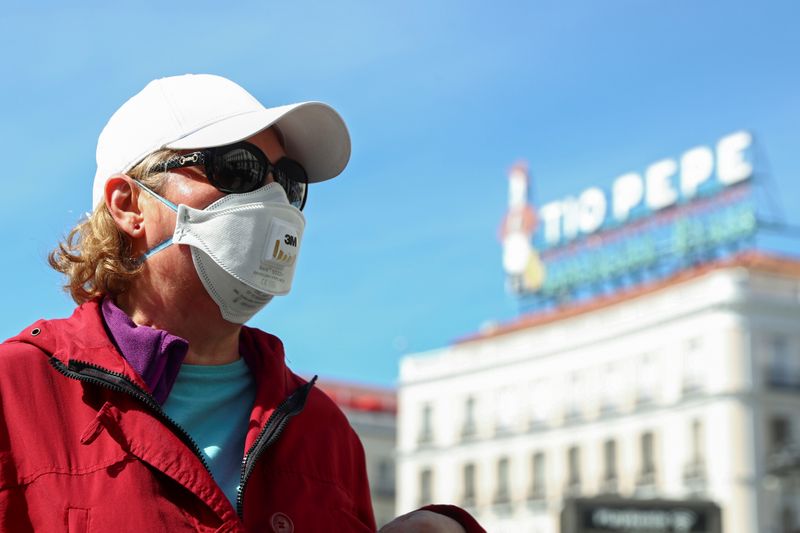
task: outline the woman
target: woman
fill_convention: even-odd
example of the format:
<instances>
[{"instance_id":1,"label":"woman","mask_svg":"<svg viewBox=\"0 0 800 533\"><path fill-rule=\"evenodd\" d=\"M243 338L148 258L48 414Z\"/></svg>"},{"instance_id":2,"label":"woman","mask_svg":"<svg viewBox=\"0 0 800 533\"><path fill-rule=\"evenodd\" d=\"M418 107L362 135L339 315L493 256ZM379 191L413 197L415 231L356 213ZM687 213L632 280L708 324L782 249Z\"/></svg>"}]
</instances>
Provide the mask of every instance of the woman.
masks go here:
<instances>
[{"instance_id":1,"label":"woman","mask_svg":"<svg viewBox=\"0 0 800 533\"><path fill-rule=\"evenodd\" d=\"M350 142L345 123L329 105L310 102L268 109L235 83L215 75L190 75L154 80L113 115L99 137L93 195L94 210L50 256L51 265L68 276L67 288L79 306L69 319L39 321L0 346L0 398L4 422L0 434L0 530L7 531L110 531L375 531L361 444L339 409L322 393L287 369L280 339L243 324L274 297L289 292L306 222L302 213L310 183L331 179L343 170L350 156ZM446 506L433 506L394 520L387 531L481 531L463 510Z\"/></svg>"}]
</instances>

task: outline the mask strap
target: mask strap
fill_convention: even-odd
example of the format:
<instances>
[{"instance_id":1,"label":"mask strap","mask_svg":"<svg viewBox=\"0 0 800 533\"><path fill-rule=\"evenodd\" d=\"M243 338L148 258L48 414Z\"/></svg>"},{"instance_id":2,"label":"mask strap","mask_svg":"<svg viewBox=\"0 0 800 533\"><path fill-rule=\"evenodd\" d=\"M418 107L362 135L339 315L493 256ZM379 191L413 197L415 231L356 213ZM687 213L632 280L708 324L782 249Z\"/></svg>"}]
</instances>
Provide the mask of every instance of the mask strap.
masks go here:
<instances>
[{"instance_id":1,"label":"mask strap","mask_svg":"<svg viewBox=\"0 0 800 533\"><path fill-rule=\"evenodd\" d=\"M145 253L142 259L142 262L154 255L156 253L170 246L173 242L173 238L169 237L154 247L147 251Z\"/></svg>"},{"instance_id":2,"label":"mask strap","mask_svg":"<svg viewBox=\"0 0 800 533\"><path fill-rule=\"evenodd\" d=\"M144 253L144 254L139 260L141 264L158 252L170 246L173 242L173 237L169 237L154 247ZM176 212L178 211L178 206L172 202L161 196L142 183L137 180L133 181L141 188L146 191L165 205L172 210Z\"/></svg>"}]
</instances>

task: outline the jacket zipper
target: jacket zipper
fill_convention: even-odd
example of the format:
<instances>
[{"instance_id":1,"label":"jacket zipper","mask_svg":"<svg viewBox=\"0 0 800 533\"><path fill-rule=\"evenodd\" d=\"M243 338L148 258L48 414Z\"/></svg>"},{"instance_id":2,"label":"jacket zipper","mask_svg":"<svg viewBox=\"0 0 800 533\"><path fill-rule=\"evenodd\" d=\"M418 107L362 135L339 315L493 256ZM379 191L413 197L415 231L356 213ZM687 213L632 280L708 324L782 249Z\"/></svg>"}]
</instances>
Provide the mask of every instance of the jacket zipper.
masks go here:
<instances>
[{"instance_id":1,"label":"jacket zipper","mask_svg":"<svg viewBox=\"0 0 800 533\"><path fill-rule=\"evenodd\" d=\"M209 473L210 469L197 444L187 431L164 412L160 404L148 393L133 383L124 375L83 361L71 360L65 365L55 357L50 357L50 364L62 375L76 380L101 386L113 391L125 393L143 403L171 428L174 432L195 454ZM316 375L310 381L293 392L275 409L265 424L254 443L243 458L237 498L237 515L243 519L243 496L245 487L257 461L268 447L278 439L290 419L303 410L309 392L317 379Z\"/></svg>"},{"instance_id":2,"label":"jacket zipper","mask_svg":"<svg viewBox=\"0 0 800 533\"><path fill-rule=\"evenodd\" d=\"M55 357L50 357L50 363L58 372L67 377L88 383L98 385L117 392L121 392L133 397L143 403L171 428L176 435L191 449L200 460L210 474L210 469L197 444L191 436L179 424L169 417L153 396L133 383L123 374L110 371L104 368L81 361L71 360L67 366Z\"/></svg>"},{"instance_id":3,"label":"jacket zipper","mask_svg":"<svg viewBox=\"0 0 800 533\"><path fill-rule=\"evenodd\" d=\"M265 451L269 447L278 439L291 418L303 411L309 391L317 379L315 375L310 381L293 392L275 409L267 421L253 444L244 456L242 463L240 482L238 490L236 507L238 516L243 519L243 497L245 488L258 460Z\"/></svg>"}]
</instances>

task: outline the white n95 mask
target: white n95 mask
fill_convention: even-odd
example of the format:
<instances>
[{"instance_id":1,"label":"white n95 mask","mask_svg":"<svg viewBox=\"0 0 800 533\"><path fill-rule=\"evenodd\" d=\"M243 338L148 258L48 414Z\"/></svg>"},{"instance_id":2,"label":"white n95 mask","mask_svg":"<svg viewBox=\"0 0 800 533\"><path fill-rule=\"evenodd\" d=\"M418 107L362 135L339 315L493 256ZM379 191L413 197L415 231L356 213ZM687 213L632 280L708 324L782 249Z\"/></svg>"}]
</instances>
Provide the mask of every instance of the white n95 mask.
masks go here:
<instances>
[{"instance_id":1,"label":"white n95 mask","mask_svg":"<svg viewBox=\"0 0 800 533\"><path fill-rule=\"evenodd\" d=\"M173 243L190 245L194 266L206 290L219 307L223 318L234 323L243 324L268 303L274 295L286 295L291 287L305 223L304 214L290 204L282 187L276 183L270 183L254 191L238 194L229 194L201 210L192 208L183 204L175 205L140 183L140 186L177 213L176 227L172 237L147 252L146 258Z\"/></svg>"}]
</instances>

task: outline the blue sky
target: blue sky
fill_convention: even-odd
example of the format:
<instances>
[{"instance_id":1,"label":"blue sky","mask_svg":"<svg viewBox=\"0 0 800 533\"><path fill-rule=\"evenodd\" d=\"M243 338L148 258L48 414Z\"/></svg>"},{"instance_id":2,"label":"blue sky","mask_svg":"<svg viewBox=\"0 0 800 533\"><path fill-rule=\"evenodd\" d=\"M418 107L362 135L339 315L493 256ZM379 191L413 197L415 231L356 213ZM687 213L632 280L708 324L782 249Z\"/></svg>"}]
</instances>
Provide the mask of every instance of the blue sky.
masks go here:
<instances>
[{"instance_id":1,"label":"blue sky","mask_svg":"<svg viewBox=\"0 0 800 533\"><path fill-rule=\"evenodd\" d=\"M796 29L800 8L797 2L606 0L584 1L427 1L385 2L347 0L336 2L194 2L84 3L79 7L42 2L4 7L0 49L2 65L0 138L6 155L0 210L4 306L0 309L0 337L9 337L37 318L69 315L74 304L59 290L60 278L46 266L46 254L90 205L96 137L114 109L153 78L189 72L215 72L237 81L269 106L310 99L327 101L340 111L351 129L354 155L341 178L312 187L306 211L308 225L292 294L277 299L249 323L283 337L292 366L302 373L383 385L394 384L401 355L441 347L492 320L509 320L518 314L517 302L505 292L497 229L506 207L506 169L519 158L529 161L537 203L560 198L593 185L608 187L615 177L742 129L752 130L769 163L770 187L788 222L798 224L800 119L800 34Z\"/></svg>"}]
</instances>

